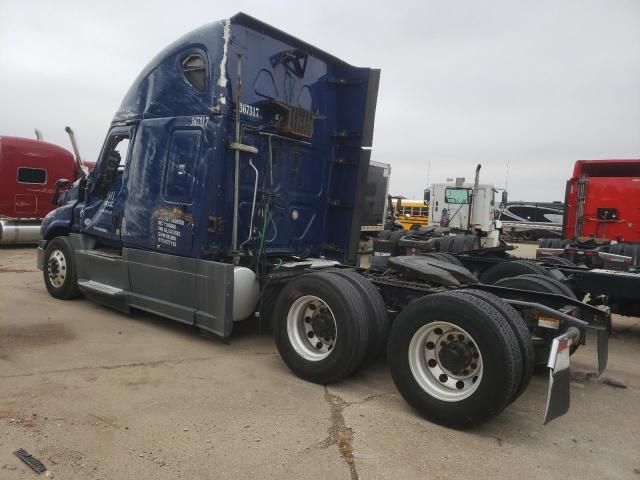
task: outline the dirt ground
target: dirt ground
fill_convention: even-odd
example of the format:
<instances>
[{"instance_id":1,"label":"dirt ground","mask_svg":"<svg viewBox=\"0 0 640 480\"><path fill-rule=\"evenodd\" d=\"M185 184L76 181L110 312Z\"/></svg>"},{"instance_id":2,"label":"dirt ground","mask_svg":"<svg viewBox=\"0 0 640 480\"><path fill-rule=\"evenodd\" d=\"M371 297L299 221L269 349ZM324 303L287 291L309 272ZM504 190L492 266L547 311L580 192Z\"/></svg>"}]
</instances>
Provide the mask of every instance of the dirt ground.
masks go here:
<instances>
[{"instance_id":1,"label":"dirt ground","mask_svg":"<svg viewBox=\"0 0 640 480\"><path fill-rule=\"evenodd\" d=\"M48 466L50 479L175 479L244 478L445 479L640 479L640 319L615 317L608 369L603 378L595 377L595 349L589 344L572 357L572 407L568 415L542 426L547 378L537 375L523 396L492 422L471 431L456 431L434 425L417 416L397 393L383 360L343 382L325 388L299 380L290 373L280 359L269 334L260 332L250 323L239 325L229 344L201 336L197 330L145 313L126 315L93 304L86 300L58 301L48 295L36 266L34 248L0 248L0 480L35 478L35 474L12 453L20 447L27 450Z\"/></svg>"}]
</instances>

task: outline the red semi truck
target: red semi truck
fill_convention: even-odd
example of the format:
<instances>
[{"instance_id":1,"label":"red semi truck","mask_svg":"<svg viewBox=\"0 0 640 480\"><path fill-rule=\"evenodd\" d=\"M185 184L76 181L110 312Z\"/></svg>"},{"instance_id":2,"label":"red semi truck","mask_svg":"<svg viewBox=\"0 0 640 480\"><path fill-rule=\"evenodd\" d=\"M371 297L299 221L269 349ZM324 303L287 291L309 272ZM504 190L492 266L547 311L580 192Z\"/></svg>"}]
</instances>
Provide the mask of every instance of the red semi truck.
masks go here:
<instances>
[{"instance_id":1,"label":"red semi truck","mask_svg":"<svg viewBox=\"0 0 640 480\"><path fill-rule=\"evenodd\" d=\"M540 260L559 266L566 274L570 274L578 290L600 296L619 313L631 313L636 314L640 312L640 159L612 160L580 160L575 163L573 176L568 180L565 195L565 209L562 239L544 239L540 241L537 256Z\"/></svg>"},{"instance_id":2,"label":"red semi truck","mask_svg":"<svg viewBox=\"0 0 640 480\"><path fill-rule=\"evenodd\" d=\"M568 239L593 239L597 241L614 241L618 243L640 243L640 159L637 160L580 160L576 162L572 178L567 182L566 197L566 211L563 228L564 237Z\"/></svg>"},{"instance_id":3,"label":"red semi truck","mask_svg":"<svg viewBox=\"0 0 640 480\"><path fill-rule=\"evenodd\" d=\"M57 189L65 188L66 182L60 180L72 181L82 174L82 165L71 129L68 129L76 155L61 147L41 140L9 136L0 136L0 244L25 243L36 243L40 238L40 222L47 214L58 205L52 203L52 198Z\"/></svg>"}]
</instances>

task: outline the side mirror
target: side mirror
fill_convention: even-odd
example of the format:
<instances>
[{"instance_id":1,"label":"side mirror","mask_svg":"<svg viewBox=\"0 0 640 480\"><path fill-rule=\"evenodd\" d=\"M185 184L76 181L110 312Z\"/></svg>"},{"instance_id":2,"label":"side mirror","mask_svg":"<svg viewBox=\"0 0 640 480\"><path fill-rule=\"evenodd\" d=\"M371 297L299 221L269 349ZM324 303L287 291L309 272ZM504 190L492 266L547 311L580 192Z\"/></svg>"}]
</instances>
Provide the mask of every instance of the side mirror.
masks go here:
<instances>
[{"instance_id":1,"label":"side mirror","mask_svg":"<svg viewBox=\"0 0 640 480\"><path fill-rule=\"evenodd\" d=\"M69 184L69 180L64 178L57 180L54 185L55 189L51 201L52 205L58 205L58 202L60 190L67 186Z\"/></svg>"},{"instance_id":2,"label":"side mirror","mask_svg":"<svg viewBox=\"0 0 640 480\"><path fill-rule=\"evenodd\" d=\"M429 190L428 188L424 190L424 204L427 205L430 201L430 188Z\"/></svg>"},{"instance_id":3,"label":"side mirror","mask_svg":"<svg viewBox=\"0 0 640 480\"><path fill-rule=\"evenodd\" d=\"M508 193L505 189L505 191L502 191L501 198L501 203L502 205L506 205L508 201Z\"/></svg>"}]
</instances>

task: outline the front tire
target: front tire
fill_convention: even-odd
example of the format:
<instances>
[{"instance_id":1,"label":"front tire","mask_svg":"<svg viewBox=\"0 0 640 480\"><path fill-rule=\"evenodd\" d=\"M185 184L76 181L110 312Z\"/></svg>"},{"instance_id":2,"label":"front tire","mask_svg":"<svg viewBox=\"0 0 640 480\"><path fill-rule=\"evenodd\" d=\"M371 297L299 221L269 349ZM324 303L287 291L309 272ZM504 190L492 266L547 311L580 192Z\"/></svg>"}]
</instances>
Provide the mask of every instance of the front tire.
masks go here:
<instances>
[{"instance_id":1,"label":"front tire","mask_svg":"<svg viewBox=\"0 0 640 480\"><path fill-rule=\"evenodd\" d=\"M77 273L73 253L73 249L68 237L56 237L48 242L45 250L43 271L44 283L49 293L56 298L66 300L78 297L80 294L77 283Z\"/></svg>"}]
</instances>

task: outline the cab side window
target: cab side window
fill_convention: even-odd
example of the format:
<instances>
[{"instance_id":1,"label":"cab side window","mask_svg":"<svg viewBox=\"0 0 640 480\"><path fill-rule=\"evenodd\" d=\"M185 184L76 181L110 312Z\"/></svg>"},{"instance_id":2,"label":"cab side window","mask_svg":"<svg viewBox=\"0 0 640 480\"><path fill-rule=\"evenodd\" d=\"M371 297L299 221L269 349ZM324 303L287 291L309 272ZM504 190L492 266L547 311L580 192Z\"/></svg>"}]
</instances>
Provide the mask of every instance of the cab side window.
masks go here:
<instances>
[{"instance_id":1,"label":"cab side window","mask_svg":"<svg viewBox=\"0 0 640 480\"><path fill-rule=\"evenodd\" d=\"M120 159L117 170L120 172L123 172L125 167L128 155L130 140L128 137L124 137L115 145L114 149L119 155Z\"/></svg>"},{"instance_id":2,"label":"cab side window","mask_svg":"<svg viewBox=\"0 0 640 480\"><path fill-rule=\"evenodd\" d=\"M196 53L186 56L182 61L181 66L183 74L188 83L200 92L204 91L206 84L206 63L202 54Z\"/></svg>"},{"instance_id":3,"label":"cab side window","mask_svg":"<svg viewBox=\"0 0 640 480\"><path fill-rule=\"evenodd\" d=\"M33 184L46 184L47 173L45 169L34 168L24 167L19 167L17 173L17 179L18 183Z\"/></svg>"},{"instance_id":4,"label":"cab side window","mask_svg":"<svg viewBox=\"0 0 640 480\"><path fill-rule=\"evenodd\" d=\"M94 195L98 197L105 197L111 185L121 177L129 154L130 138L127 133L113 135L109 140L106 148L100 160L99 170L99 174L94 191Z\"/></svg>"}]
</instances>

